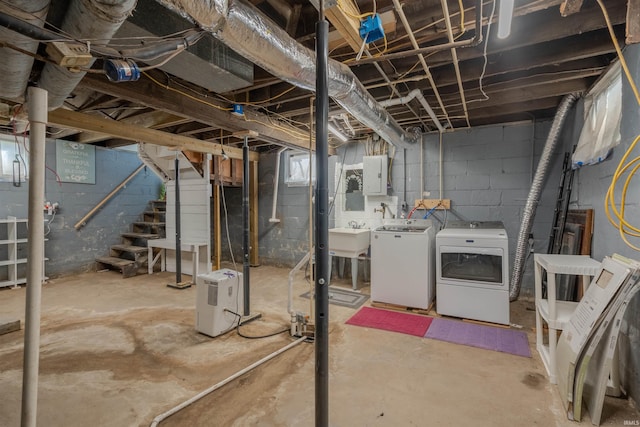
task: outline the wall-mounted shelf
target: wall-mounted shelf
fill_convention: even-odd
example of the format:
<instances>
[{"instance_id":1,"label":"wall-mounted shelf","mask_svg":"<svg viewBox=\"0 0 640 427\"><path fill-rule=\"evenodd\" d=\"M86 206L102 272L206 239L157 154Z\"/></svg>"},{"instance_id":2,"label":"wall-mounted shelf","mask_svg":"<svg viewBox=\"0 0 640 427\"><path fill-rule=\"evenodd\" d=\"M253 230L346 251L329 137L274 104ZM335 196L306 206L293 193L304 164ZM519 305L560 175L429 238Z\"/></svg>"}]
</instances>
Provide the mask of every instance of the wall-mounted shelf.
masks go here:
<instances>
[{"instance_id":1,"label":"wall-mounted shelf","mask_svg":"<svg viewBox=\"0 0 640 427\"><path fill-rule=\"evenodd\" d=\"M11 216L6 219L0 219L0 287L16 287L26 283L27 244L28 240L25 235L28 233L27 226L28 219L19 219ZM48 279L45 275L43 282ZM46 259L44 258L43 264Z\"/></svg>"}]
</instances>

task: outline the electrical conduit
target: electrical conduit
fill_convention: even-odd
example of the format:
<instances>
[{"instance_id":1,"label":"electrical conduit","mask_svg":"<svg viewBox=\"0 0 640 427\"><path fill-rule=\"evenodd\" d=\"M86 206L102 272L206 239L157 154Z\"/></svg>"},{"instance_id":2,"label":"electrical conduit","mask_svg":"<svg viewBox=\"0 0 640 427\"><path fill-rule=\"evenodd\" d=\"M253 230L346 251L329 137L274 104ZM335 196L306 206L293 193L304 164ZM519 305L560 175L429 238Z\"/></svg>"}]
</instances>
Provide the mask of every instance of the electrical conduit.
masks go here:
<instances>
[{"instance_id":1,"label":"electrical conduit","mask_svg":"<svg viewBox=\"0 0 640 427\"><path fill-rule=\"evenodd\" d=\"M570 109L578 98L578 94L569 94L564 97L556 113L539 162L525 206L517 242L513 273L512 274L510 289L510 301L515 301L518 297L520 291L522 278L526 260L529 237L543 185L547 177L548 171L558 140L564 122Z\"/></svg>"},{"instance_id":2,"label":"electrical conduit","mask_svg":"<svg viewBox=\"0 0 640 427\"><path fill-rule=\"evenodd\" d=\"M223 380L184 402L165 412L155 417L149 427L156 427L161 422L167 418L218 389L248 372L288 350L307 340L307 337L303 337L272 353Z\"/></svg>"}]
</instances>

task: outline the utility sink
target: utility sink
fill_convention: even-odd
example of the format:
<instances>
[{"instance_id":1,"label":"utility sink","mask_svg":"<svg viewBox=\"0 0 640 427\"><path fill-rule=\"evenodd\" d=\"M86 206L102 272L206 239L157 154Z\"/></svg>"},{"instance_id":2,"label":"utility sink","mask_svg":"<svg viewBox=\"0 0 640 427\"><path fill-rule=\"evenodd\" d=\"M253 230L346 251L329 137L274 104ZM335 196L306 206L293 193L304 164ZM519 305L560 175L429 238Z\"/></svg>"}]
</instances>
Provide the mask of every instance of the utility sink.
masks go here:
<instances>
[{"instance_id":1,"label":"utility sink","mask_svg":"<svg viewBox=\"0 0 640 427\"><path fill-rule=\"evenodd\" d=\"M334 228L329 230L329 247L330 255L354 258L363 253L367 252L370 244L370 230L363 228Z\"/></svg>"}]
</instances>

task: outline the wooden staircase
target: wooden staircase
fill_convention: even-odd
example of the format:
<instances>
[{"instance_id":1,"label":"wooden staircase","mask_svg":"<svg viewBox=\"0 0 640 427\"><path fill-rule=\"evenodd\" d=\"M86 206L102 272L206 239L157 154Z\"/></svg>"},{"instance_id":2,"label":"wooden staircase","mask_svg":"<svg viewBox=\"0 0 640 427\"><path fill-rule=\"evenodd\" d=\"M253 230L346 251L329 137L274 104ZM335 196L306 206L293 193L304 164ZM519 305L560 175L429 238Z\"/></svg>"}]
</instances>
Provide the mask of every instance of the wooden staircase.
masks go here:
<instances>
[{"instance_id":1,"label":"wooden staircase","mask_svg":"<svg viewBox=\"0 0 640 427\"><path fill-rule=\"evenodd\" d=\"M147 240L154 239L165 238L166 201L155 200L149 202L149 209L143 212L141 220L132 224L132 231L121 234L123 243L111 246L109 256L100 257L96 258L97 269L111 269L120 271L124 278L131 277L137 275L139 270L147 265L148 257Z\"/></svg>"}]
</instances>

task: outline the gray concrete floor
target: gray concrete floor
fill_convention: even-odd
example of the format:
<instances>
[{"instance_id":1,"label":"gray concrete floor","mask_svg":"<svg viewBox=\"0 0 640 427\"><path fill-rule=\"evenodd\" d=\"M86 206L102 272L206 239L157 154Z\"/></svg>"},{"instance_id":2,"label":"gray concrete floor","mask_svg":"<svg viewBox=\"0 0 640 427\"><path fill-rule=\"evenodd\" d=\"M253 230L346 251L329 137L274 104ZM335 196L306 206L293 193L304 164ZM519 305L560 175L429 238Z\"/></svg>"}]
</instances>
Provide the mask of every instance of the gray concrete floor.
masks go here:
<instances>
[{"instance_id":1,"label":"gray concrete floor","mask_svg":"<svg viewBox=\"0 0 640 427\"><path fill-rule=\"evenodd\" d=\"M44 286L38 414L39 426L148 426L156 416L292 341L286 334L260 340L245 340L233 332L214 339L194 332L195 287L180 291L164 286L175 278L168 272L122 280L116 272L83 274L54 280ZM330 425L335 426L514 426L519 425L578 426L565 418L556 387L549 384L535 347L531 302L512 303L512 319L528 332L532 359L426 339L343 324L356 310L330 305ZM312 426L314 422L314 344L303 343L261 366L166 420L160 426ZM263 317L243 327L246 334L262 334L288 326L287 301L287 269L264 266L251 269L252 309ZM18 426L20 417L23 331L0 335L0 426ZM628 400L607 398L603 425L612 426L640 420L640 415ZM0 318L24 318L25 288L0 290ZM294 295L299 296L310 288L301 276L296 281ZM295 308L308 312L310 301L296 296ZM587 414L580 425L591 425ZM335 284L349 286L347 280Z\"/></svg>"}]
</instances>

